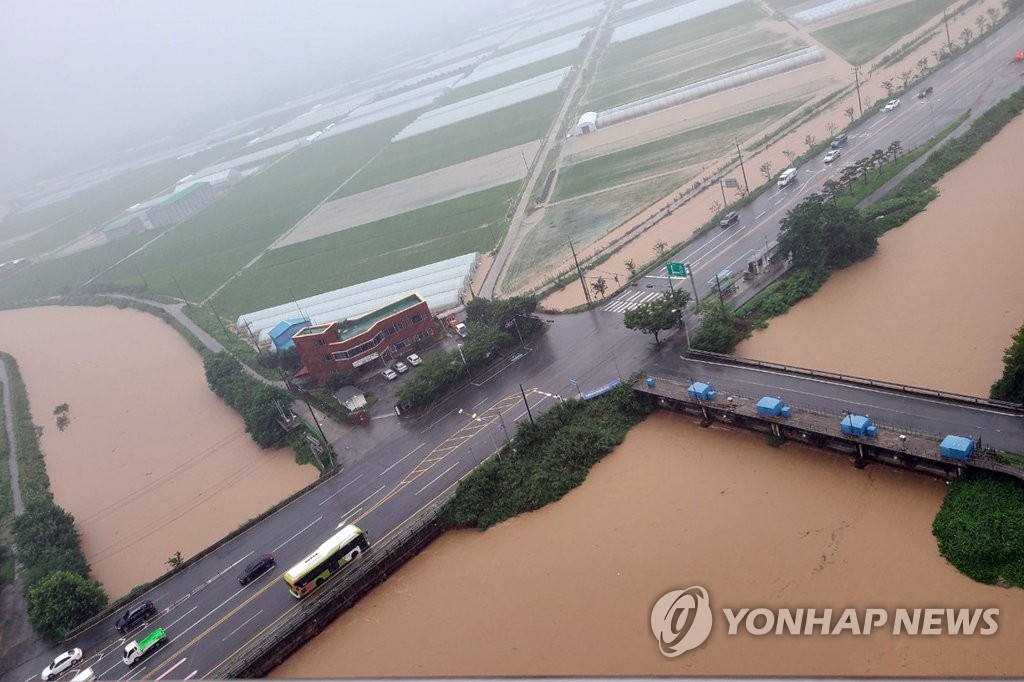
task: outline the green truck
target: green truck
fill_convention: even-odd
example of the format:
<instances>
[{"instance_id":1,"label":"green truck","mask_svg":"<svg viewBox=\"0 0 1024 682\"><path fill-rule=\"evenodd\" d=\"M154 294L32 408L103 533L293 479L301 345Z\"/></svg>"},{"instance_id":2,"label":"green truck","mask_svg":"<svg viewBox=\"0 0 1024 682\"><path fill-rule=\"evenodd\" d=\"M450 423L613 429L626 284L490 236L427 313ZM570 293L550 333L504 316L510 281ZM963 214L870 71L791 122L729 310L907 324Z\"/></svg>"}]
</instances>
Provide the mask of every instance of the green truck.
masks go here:
<instances>
[{"instance_id":1,"label":"green truck","mask_svg":"<svg viewBox=\"0 0 1024 682\"><path fill-rule=\"evenodd\" d=\"M168 639L163 628L158 628L141 640L129 642L124 649L123 662L130 667L167 643Z\"/></svg>"}]
</instances>

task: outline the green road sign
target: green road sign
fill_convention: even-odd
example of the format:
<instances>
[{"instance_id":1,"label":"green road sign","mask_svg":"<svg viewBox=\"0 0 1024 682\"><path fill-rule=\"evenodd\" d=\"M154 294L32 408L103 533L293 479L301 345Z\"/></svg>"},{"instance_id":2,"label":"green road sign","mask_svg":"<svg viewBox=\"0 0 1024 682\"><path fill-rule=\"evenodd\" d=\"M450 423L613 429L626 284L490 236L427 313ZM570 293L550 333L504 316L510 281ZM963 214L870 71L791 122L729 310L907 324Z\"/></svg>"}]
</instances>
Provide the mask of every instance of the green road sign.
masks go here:
<instances>
[{"instance_id":1,"label":"green road sign","mask_svg":"<svg viewBox=\"0 0 1024 682\"><path fill-rule=\"evenodd\" d=\"M687 275L686 265L684 263L672 262L667 262L666 267L669 276L686 277Z\"/></svg>"}]
</instances>

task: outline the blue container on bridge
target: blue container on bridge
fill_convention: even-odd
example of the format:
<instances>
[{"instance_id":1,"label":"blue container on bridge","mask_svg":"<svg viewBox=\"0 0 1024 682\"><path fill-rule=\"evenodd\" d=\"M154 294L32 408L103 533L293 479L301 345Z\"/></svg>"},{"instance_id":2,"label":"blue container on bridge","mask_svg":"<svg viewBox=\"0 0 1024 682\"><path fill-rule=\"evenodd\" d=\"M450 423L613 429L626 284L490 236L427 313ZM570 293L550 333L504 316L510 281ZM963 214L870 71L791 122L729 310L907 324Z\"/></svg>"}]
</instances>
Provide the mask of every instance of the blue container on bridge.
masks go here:
<instances>
[{"instance_id":1,"label":"blue container on bridge","mask_svg":"<svg viewBox=\"0 0 1024 682\"><path fill-rule=\"evenodd\" d=\"M702 382L693 382L688 389L688 394L691 399L709 401L714 401L718 395L710 385Z\"/></svg>"},{"instance_id":2,"label":"blue container on bridge","mask_svg":"<svg viewBox=\"0 0 1024 682\"><path fill-rule=\"evenodd\" d=\"M873 437L877 436L877 430L868 417L860 415L848 414L841 422L841 432L848 435Z\"/></svg>"},{"instance_id":3,"label":"blue container on bridge","mask_svg":"<svg viewBox=\"0 0 1024 682\"><path fill-rule=\"evenodd\" d=\"M973 455L975 447L975 442L970 438L953 435L947 435L940 444L940 453L943 457L965 461Z\"/></svg>"},{"instance_id":4,"label":"blue container on bridge","mask_svg":"<svg viewBox=\"0 0 1024 682\"><path fill-rule=\"evenodd\" d=\"M772 397L763 397L757 404L757 413L773 416L791 417L791 409L784 405L781 399Z\"/></svg>"}]
</instances>

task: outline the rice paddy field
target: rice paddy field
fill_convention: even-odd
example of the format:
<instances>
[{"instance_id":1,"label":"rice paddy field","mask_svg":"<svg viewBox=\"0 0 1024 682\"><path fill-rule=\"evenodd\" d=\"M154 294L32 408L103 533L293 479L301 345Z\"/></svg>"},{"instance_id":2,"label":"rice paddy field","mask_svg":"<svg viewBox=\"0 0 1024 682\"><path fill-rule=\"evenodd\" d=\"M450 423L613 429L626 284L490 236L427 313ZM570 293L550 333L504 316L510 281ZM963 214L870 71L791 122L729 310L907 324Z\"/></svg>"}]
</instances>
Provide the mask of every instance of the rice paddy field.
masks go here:
<instances>
[{"instance_id":1,"label":"rice paddy field","mask_svg":"<svg viewBox=\"0 0 1024 682\"><path fill-rule=\"evenodd\" d=\"M864 64L887 49L902 36L914 31L951 4L945 0L911 0L911 1L863 16L833 24L812 33L815 38L839 54L851 64L859 65Z\"/></svg>"}]
</instances>

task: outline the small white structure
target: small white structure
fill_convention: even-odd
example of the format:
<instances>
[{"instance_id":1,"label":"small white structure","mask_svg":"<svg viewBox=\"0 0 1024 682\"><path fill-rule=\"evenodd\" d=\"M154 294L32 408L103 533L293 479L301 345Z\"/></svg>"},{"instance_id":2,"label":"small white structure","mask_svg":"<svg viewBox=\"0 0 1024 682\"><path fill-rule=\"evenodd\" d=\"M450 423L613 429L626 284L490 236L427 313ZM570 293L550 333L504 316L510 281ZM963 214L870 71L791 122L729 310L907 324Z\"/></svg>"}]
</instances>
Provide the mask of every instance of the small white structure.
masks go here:
<instances>
[{"instance_id":1,"label":"small white structure","mask_svg":"<svg viewBox=\"0 0 1024 682\"><path fill-rule=\"evenodd\" d=\"M365 407L367 404L364 394L354 387L350 386L344 386L335 393L336 398L351 412L354 412Z\"/></svg>"},{"instance_id":2,"label":"small white structure","mask_svg":"<svg viewBox=\"0 0 1024 682\"><path fill-rule=\"evenodd\" d=\"M591 111L583 114L580 118L576 126L576 134L581 135L586 134L597 130L597 112Z\"/></svg>"}]
</instances>

